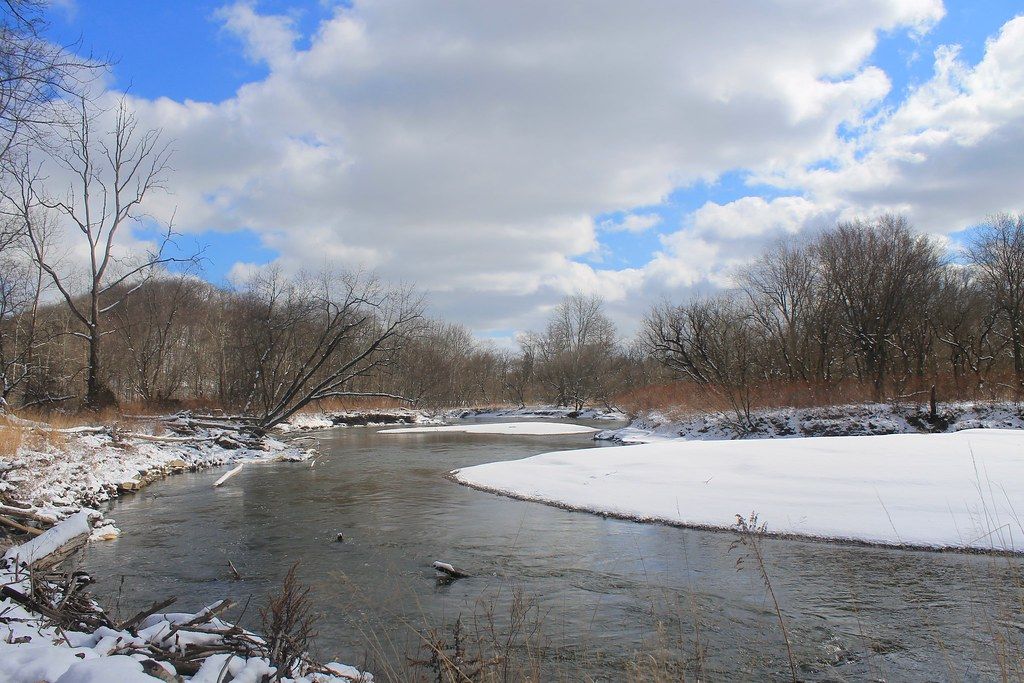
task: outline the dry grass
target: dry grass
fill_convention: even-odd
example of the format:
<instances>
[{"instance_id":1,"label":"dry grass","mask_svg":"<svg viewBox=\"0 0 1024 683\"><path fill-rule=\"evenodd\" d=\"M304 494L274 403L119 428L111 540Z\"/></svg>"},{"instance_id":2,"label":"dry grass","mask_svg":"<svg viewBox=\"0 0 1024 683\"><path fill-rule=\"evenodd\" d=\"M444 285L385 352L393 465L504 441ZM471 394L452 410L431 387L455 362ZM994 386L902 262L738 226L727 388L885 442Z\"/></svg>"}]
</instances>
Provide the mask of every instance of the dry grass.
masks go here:
<instances>
[{"instance_id":1,"label":"dry grass","mask_svg":"<svg viewBox=\"0 0 1024 683\"><path fill-rule=\"evenodd\" d=\"M701 413L727 411L732 407L722 391L688 382L670 382L631 389L616 397L613 403L629 415L635 416L658 411L672 420ZM786 382L765 382L751 388L751 404L754 409L789 408L811 408L874 402L874 390L871 383L849 379L830 383ZM927 404L934 385L938 401L977 400L985 401L1021 400L1014 390L1012 377L1001 377L980 388L955 379L950 375L927 378L913 378L889 385L883 400L894 403Z\"/></svg>"},{"instance_id":2,"label":"dry grass","mask_svg":"<svg viewBox=\"0 0 1024 683\"><path fill-rule=\"evenodd\" d=\"M0 458L13 458L24 441L25 437L25 431L23 427L16 425L4 425L0 427Z\"/></svg>"}]
</instances>

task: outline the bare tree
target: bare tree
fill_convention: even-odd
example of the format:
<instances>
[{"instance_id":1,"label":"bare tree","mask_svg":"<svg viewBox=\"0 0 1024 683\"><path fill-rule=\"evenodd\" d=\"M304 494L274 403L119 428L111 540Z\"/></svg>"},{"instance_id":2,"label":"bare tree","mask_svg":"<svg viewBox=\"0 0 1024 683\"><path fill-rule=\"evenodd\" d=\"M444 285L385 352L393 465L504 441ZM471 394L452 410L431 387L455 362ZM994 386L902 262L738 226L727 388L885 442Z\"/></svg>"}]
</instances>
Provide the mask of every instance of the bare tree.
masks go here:
<instances>
[{"instance_id":1,"label":"bare tree","mask_svg":"<svg viewBox=\"0 0 1024 683\"><path fill-rule=\"evenodd\" d=\"M934 241L913 231L904 217L885 215L870 223L858 222L842 223L820 237L815 246L822 272L823 284L838 307L838 322L862 365L862 375L872 382L875 400L881 400L895 336L916 310L923 306L929 290L933 288L941 265L940 251Z\"/></svg>"},{"instance_id":2,"label":"bare tree","mask_svg":"<svg viewBox=\"0 0 1024 683\"><path fill-rule=\"evenodd\" d=\"M590 295L577 294L567 297L556 307L543 334L524 337L524 352L527 347L535 349L537 356L537 376L550 388L557 403L580 410L591 400L609 400L616 381L617 341L614 323L604 314L602 298Z\"/></svg>"},{"instance_id":3,"label":"bare tree","mask_svg":"<svg viewBox=\"0 0 1024 683\"><path fill-rule=\"evenodd\" d=\"M644 320L640 335L648 353L670 368L677 377L690 381L724 398L733 410L740 428L751 428L754 389L765 374L758 352L761 345L750 316L731 295L722 295L698 299L677 307L666 303L652 308Z\"/></svg>"},{"instance_id":4,"label":"bare tree","mask_svg":"<svg viewBox=\"0 0 1024 683\"><path fill-rule=\"evenodd\" d=\"M0 257L0 412L6 409L13 393L28 377L31 371L30 357L34 346L27 311L31 306L34 294L31 285L33 281L30 264L5 255Z\"/></svg>"},{"instance_id":5,"label":"bare tree","mask_svg":"<svg viewBox=\"0 0 1024 683\"><path fill-rule=\"evenodd\" d=\"M936 304L930 317L937 340L948 348L948 360L956 388L960 389L963 376L969 372L975 389L980 389L984 387L993 368L1006 344L995 332L999 312L989 305L988 294L979 283L976 268L952 266L943 271L936 296Z\"/></svg>"},{"instance_id":6,"label":"bare tree","mask_svg":"<svg viewBox=\"0 0 1024 683\"><path fill-rule=\"evenodd\" d=\"M12 182L2 190L9 214L21 221L36 261L52 282L85 330L73 333L88 343L85 404L94 408L110 400L110 391L103 386L100 371L100 349L105 332L102 328L103 316L121 304L160 264L193 260L170 255L173 234L170 225L165 226L154 247L145 254L117 255L122 229L155 224L155 220L141 212L145 195L162 188L169 155L168 147L161 142L159 130L140 130L137 119L123 99L114 110L110 130L96 135L104 114L83 98L59 128L61 143L47 156L53 169L71 178L63 188L42 175L42 167L27 154L11 167ZM77 233L84 243L86 259L84 283L77 283L75 270L45 252L42 241L43 221L40 216L50 211L73 234Z\"/></svg>"},{"instance_id":7,"label":"bare tree","mask_svg":"<svg viewBox=\"0 0 1024 683\"><path fill-rule=\"evenodd\" d=\"M113 347L123 366L118 374L127 384L132 394L145 402L157 405L167 405L186 379L190 365L197 364L198 358L188 350L197 344L198 327L181 320L190 311L195 312L200 309L198 298L208 292L208 288L192 276L187 275L175 277L163 272L127 296L123 304L113 311L118 344ZM112 359L106 365L116 365Z\"/></svg>"},{"instance_id":8,"label":"bare tree","mask_svg":"<svg viewBox=\"0 0 1024 683\"><path fill-rule=\"evenodd\" d=\"M1 0L0 5L0 159L6 159L12 149L24 142L36 142L54 120L54 100L77 95L106 66L97 60L80 58L67 48L55 44L43 35L47 25L44 13L47 3L43 0Z\"/></svg>"},{"instance_id":9,"label":"bare tree","mask_svg":"<svg viewBox=\"0 0 1024 683\"><path fill-rule=\"evenodd\" d=\"M807 248L779 243L767 250L750 265L740 270L737 280L748 299L753 320L759 325L779 356L786 380L809 380L814 372L812 336L806 327L813 321L815 310L820 300L818 288L818 267Z\"/></svg>"},{"instance_id":10,"label":"bare tree","mask_svg":"<svg viewBox=\"0 0 1024 683\"><path fill-rule=\"evenodd\" d=\"M531 385L534 379L536 363L536 351L526 338L520 338L520 348L519 354L510 351L504 352L502 360L502 384L507 395L520 407L525 407Z\"/></svg>"},{"instance_id":11,"label":"bare tree","mask_svg":"<svg viewBox=\"0 0 1024 683\"><path fill-rule=\"evenodd\" d=\"M1024 388L1024 215L997 214L992 216L978 229L967 250L967 257L977 270L980 281L990 300L990 304L1003 323L1003 331L1011 352L1017 392Z\"/></svg>"},{"instance_id":12,"label":"bare tree","mask_svg":"<svg viewBox=\"0 0 1024 683\"><path fill-rule=\"evenodd\" d=\"M385 288L375 278L358 273L323 273L316 277L302 276L289 280L274 269L251 277L242 296L240 325L236 329L241 341L238 358L248 367L241 373L251 381L244 408L257 408L258 427L265 431L284 421L311 402L338 397L386 397L404 401L408 398L388 392L355 388L357 381L392 365L406 338L415 331L422 316L421 303L407 290Z\"/></svg>"}]
</instances>

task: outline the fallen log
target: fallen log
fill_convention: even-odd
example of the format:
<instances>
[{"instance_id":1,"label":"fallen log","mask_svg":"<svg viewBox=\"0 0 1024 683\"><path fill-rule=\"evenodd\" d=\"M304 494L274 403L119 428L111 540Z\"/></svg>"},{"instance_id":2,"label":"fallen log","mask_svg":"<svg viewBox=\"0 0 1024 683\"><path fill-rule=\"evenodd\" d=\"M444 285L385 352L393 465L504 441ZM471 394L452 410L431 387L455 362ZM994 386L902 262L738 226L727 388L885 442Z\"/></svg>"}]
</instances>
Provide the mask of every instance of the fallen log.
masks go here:
<instances>
[{"instance_id":1,"label":"fallen log","mask_svg":"<svg viewBox=\"0 0 1024 683\"><path fill-rule=\"evenodd\" d=\"M172 625L167 634L160 641L165 641L171 636L181 630L187 630L198 625L210 622L221 614L229 609L235 604L230 599L224 599L202 610L192 619L184 623Z\"/></svg>"},{"instance_id":2,"label":"fallen log","mask_svg":"<svg viewBox=\"0 0 1024 683\"><path fill-rule=\"evenodd\" d=\"M24 525L6 516L0 515L0 524L36 536L38 536L45 532L40 529Z\"/></svg>"},{"instance_id":3,"label":"fallen log","mask_svg":"<svg viewBox=\"0 0 1024 683\"><path fill-rule=\"evenodd\" d=\"M161 436L137 433L125 433L122 438L162 443L194 443L212 441L215 437L183 436Z\"/></svg>"},{"instance_id":4,"label":"fallen log","mask_svg":"<svg viewBox=\"0 0 1024 683\"><path fill-rule=\"evenodd\" d=\"M244 463L237 466L225 474L216 481L213 485L213 487L219 487L226 482L230 478L238 473L243 469Z\"/></svg>"},{"instance_id":5,"label":"fallen log","mask_svg":"<svg viewBox=\"0 0 1024 683\"><path fill-rule=\"evenodd\" d=\"M10 548L5 554L5 559L20 563L34 570L49 568L65 560L86 545L92 531L88 512L80 511L24 544Z\"/></svg>"},{"instance_id":6,"label":"fallen log","mask_svg":"<svg viewBox=\"0 0 1024 683\"><path fill-rule=\"evenodd\" d=\"M22 508L6 504L0 503L0 514L7 516L31 520L49 525L53 525L57 521L56 517L40 513L30 508Z\"/></svg>"},{"instance_id":7,"label":"fallen log","mask_svg":"<svg viewBox=\"0 0 1024 683\"><path fill-rule=\"evenodd\" d=\"M233 563L229 558L227 563L234 579L235 580L241 580L244 579Z\"/></svg>"}]
</instances>

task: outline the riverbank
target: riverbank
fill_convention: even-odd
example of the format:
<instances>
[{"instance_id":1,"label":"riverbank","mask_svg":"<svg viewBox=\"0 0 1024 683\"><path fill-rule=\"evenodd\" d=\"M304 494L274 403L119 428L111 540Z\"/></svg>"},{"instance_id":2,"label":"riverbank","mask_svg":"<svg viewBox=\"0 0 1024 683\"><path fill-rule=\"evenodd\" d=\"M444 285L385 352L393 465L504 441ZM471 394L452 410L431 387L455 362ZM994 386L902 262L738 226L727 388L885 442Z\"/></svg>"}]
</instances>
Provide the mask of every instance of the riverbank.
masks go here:
<instances>
[{"instance_id":1,"label":"riverbank","mask_svg":"<svg viewBox=\"0 0 1024 683\"><path fill-rule=\"evenodd\" d=\"M159 479L178 472L193 471L235 463L281 460L302 461L310 458L314 451L291 445L270 437L254 440L238 438L237 434L223 430L203 429L190 436L127 432L116 428L84 426L57 430L43 423L9 422L3 429L6 438L17 443L12 452L0 458L0 499L40 520L59 521L83 509L94 509L123 493L134 492ZM118 532L111 522L97 527L96 538L112 537Z\"/></svg>"},{"instance_id":2,"label":"riverbank","mask_svg":"<svg viewBox=\"0 0 1024 683\"><path fill-rule=\"evenodd\" d=\"M482 419L505 418L532 419L563 419L623 421L628 419L625 414L614 408L589 407L579 410L570 407L547 405L534 405L530 406L493 406L449 409L441 412L440 416L446 419L464 419L477 418Z\"/></svg>"},{"instance_id":3,"label":"riverbank","mask_svg":"<svg viewBox=\"0 0 1024 683\"><path fill-rule=\"evenodd\" d=\"M1012 402L950 402L937 404L934 417L928 407L915 404L856 404L806 408L779 408L754 410L748 420L741 421L735 413L719 411L673 415L658 410L637 416L626 427L603 431L594 438L626 444L649 443L675 439L698 440L759 439L806 437L851 436L926 433L946 433L979 428L1024 429L1024 404Z\"/></svg>"},{"instance_id":4,"label":"riverbank","mask_svg":"<svg viewBox=\"0 0 1024 683\"><path fill-rule=\"evenodd\" d=\"M287 421L274 428L277 433L285 434L295 432L316 431L341 427L402 425L422 425L441 424L444 420L430 411L412 409L381 409L371 410L306 411L295 414Z\"/></svg>"}]
</instances>

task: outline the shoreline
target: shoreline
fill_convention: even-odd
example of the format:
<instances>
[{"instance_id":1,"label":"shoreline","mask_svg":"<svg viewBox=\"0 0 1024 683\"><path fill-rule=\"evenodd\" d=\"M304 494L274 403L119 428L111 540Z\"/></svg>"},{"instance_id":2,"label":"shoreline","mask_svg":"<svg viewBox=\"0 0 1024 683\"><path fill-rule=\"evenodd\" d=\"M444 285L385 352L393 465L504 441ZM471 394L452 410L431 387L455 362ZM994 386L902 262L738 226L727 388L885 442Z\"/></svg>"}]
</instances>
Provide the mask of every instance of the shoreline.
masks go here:
<instances>
[{"instance_id":1,"label":"shoreline","mask_svg":"<svg viewBox=\"0 0 1024 683\"><path fill-rule=\"evenodd\" d=\"M664 518L639 516L611 511L601 511L544 498L531 496L499 488L461 480L457 470L446 475L447 479L461 486L510 499L540 504L571 512L643 524L651 524L680 529L737 535L743 533L731 527L681 522ZM758 533L759 537L773 540L802 541L819 544L829 544L847 547L881 549L901 551L998 557L1024 557L1024 550L1016 551L997 549L987 549L965 546L940 546L904 543L900 544L877 542L851 538L806 535L766 530Z\"/></svg>"}]
</instances>

